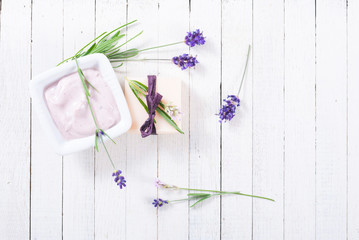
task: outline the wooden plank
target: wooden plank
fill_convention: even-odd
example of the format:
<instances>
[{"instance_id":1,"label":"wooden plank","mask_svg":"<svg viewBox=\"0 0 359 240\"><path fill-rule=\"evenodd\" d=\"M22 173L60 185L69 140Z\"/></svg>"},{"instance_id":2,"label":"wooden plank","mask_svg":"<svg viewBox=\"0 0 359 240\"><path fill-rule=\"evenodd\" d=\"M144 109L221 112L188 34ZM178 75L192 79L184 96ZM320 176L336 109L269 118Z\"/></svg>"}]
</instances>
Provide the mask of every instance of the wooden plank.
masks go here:
<instances>
[{"instance_id":1,"label":"wooden plank","mask_svg":"<svg viewBox=\"0 0 359 240\"><path fill-rule=\"evenodd\" d=\"M273 1L262 1L254 1L253 8L253 127L253 194L274 198L276 202L260 200L253 200L253 239L283 239L283 205L284 137L284 2L279 0Z\"/></svg>"},{"instance_id":2,"label":"wooden plank","mask_svg":"<svg viewBox=\"0 0 359 240\"><path fill-rule=\"evenodd\" d=\"M347 50L348 56L348 127L348 211L347 209L348 215L348 239L359 239L359 208L358 204L359 198L358 178L359 164L358 157L359 159L359 150L358 146L359 138L358 134L359 130L359 111L358 107L359 101L359 97L358 93L359 89L359 70L357 66L359 66L359 48L358 44L359 38L359 1L348 1L348 17L347 21L348 35L348 46Z\"/></svg>"},{"instance_id":3,"label":"wooden plank","mask_svg":"<svg viewBox=\"0 0 359 240\"><path fill-rule=\"evenodd\" d=\"M0 57L0 73L1 77L0 86L0 92L2 99L0 102L0 122L3 136L0 140L2 148L0 159L0 167L1 171L0 178L0 231L2 239L28 239L30 226L30 145L30 113L31 115L28 87L28 83L31 76L31 46L31 0L25 0L14 1L8 0L2 0L1 5Z\"/></svg>"},{"instance_id":4,"label":"wooden plank","mask_svg":"<svg viewBox=\"0 0 359 240\"><path fill-rule=\"evenodd\" d=\"M284 235L286 239L315 239L315 2L308 0L304 1L286 1L285 4L285 181L285 185L284 214L285 218L284 227Z\"/></svg>"},{"instance_id":5,"label":"wooden plank","mask_svg":"<svg viewBox=\"0 0 359 240\"><path fill-rule=\"evenodd\" d=\"M251 194L252 190L252 86L253 82L252 75L252 61L250 56L246 77L240 95L241 104L237 111L237 116L229 122L222 124L222 189L228 191L236 190L246 193ZM222 98L226 98L228 95L237 94L245 65L248 45L252 43L252 0L240 1L231 0L229 1L223 1L222 10ZM222 198L221 234L223 239L251 239L252 233L252 198L227 196Z\"/></svg>"},{"instance_id":6,"label":"wooden plank","mask_svg":"<svg viewBox=\"0 0 359 240\"><path fill-rule=\"evenodd\" d=\"M157 219L156 210L151 203L158 193L153 184L154 179L157 175L157 136L150 136L144 139L137 133L127 133L127 167L125 175L127 177L126 200L126 239L157 239ZM129 1L128 6L128 22L137 19L139 22L129 28L129 37L133 36L143 30L143 34L128 45L128 48L135 47L142 49L149 47L158 45L158 2L149 0L141 1ZM157 61L148 61L144 62L129 62L127 65L127 75L129 79L135 79L147 81L147 75L157 75L158 71L158 66ZM142 53L140 58L158 58L157 50Z\"/></svg>"},{"instance_id":7,"label":"wooden plank","mask_svg":"<svg viewBox=\"0 0 359 240\"><path fill-rule=\"evenodd\" d=\"M103 147L99 147L99 153L95 152L95 239L117 239L121 236L124 236L125 230L126 211L125 209L126 191L119 188L113 180L112 173L114 170L107 156ZM96 0L96 34L97 36L106 31L110 31L113 29L126 23L126 6L125 2L121 2L114 0ZM123 170L126 177L126 134L115 139L116 145L109 142L106 143L107 148L117 168ZM119 79L123 80L124 74L117 74Z\"/></svg>"},{"instance_id":8,"label":"wooden plank","mask_svg":"<svg viewBox=\"0 0 359 240\"><path fill-rule=\"evenodd\" d=\"M184 114L182 118L182 128L185 133L184 135L178 133L169 135L158 135L158 162L159 160L158 173L159 177L162 181L179 186L188 186L189 142L189 72L181 70L169 61L167 62L161 61L159 65L159 76L167 81L178 79L182 80L182 98L181 109ZM183 40L189 28L189 5L188 1L166 0L159 0L159 28L160 44L166 44ZM169 237L174 240L188 239L188 203L179 203L172 206L166 206L165 209L160 209L158 213L158 239L168 239ZM175 46L162 49L159 50L159 59L172 59L172 57L184 53L188 53L189 48L185 43ZM158 194L166 199L180 199L186 197L186 191L176 191L160 190ZM163 96L165 97L171 99L171 96Z\"/></svg>"},{"instance_id":9,"label":"wooden plank","mask_svg":"<svg viewBox=\"0 0 359 240\"><path fill-rule=\"evenodd\" d=\"M31 239L48 239L53 238L60 239L62 236L62 157L54 153L52 148L48 145L48 139L36 115L36 109L34 109L32 116L32 142L31 146L32 150L32 157L31 170L32 174L31 183ZM32 23L32 76L34 77L38 74L56 66L62 60L63 54L63 3L60 1L38 1L33 1L32 14L33 18Z\"/></svg>"},{"instance_id":10,"label":"wooden plank","mask_svg":"<svg viewBox=\"0 0 359 240\"><path fill-rule=\"evenodd\" d=\"M317 0L316 17L316 31L317 37L316 41L317 63L316 96L316 153L317 157L316 164L316 239L345 239L347 234L346 224L347 218L346 214L347 210L347 140L347 87L346 22L346 1L327 1Z\"/></svg>"},{"instance_id":11,"label":"wooden plank","mask_svg":"<svg viewBox=\"0 0 359 240\"><path fill-rule=\"evenodd\" d=\"M212 0L201 0L197 1L191 1L190 24L190 30L201 29L206 37L206 44L203 46L196 46L189 51L194 56L198 56L199 63L195 70L190 70L190 164L189 183L191 188L220 189L220 126L216 114L220 106L221 54L221 2ZM189 225L190 239L220 239L220 197L203 202L190 210ZM205 14L209 17L204 17L204 5L206 8Z\"/></svg>"},{"instance_id":12,"label":"wooden plank","mask_svg":"<svg viewBox=\"0 0 359 240\"><path fill-rule=\"evenodd\" d=\"M63 157L63 239L94 239L94 158L93 149L85 151L67 156ZM85 44L93 39L95 34L95 1L64 1L64 54L65 58L72 55Z\"/></svg>"},{"instance_id":13,"label":"wooden plank","mask_svg":"<svg viewBox=\"0 0 359 240\"><path fill-rule=\"evenodd\" d=\"M286 4L285 32L286 30L285 47L285 72L286 76L285 89L285 188L285 237L291 239L315 239L315 6L314 2L308 1L301 2L289 1ZM301 230L306 228L306 232Z\"/></svg>"}]
</instances>

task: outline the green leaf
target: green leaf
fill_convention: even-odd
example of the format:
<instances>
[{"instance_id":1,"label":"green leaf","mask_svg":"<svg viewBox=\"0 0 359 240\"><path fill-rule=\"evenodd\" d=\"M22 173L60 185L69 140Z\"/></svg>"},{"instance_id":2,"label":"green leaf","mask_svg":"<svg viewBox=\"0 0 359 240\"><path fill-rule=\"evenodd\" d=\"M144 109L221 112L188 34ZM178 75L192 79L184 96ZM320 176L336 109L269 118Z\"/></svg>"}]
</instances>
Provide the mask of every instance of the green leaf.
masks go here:
<instances>
[{"instance_id":1,"label":"green leaf","mask_svg":"<svg viewBox=\"0 0 359 240\"><path fill-rule=\"evenodd\" d=\"M107 56L109 59L114 60L121 60L133 57L137 55L139 53L137 49L133 48L134 49L130 49L119 53L108 55Z\"/></svg>"},{"instance_id":2,"label":"green leaf","mask_svg":"<svg viewBox=\"0 0 359 240\"><path fill-rule=\"evenodd\" d=\"M118 37L121 32L119 29L115 34L112 35L111 39L116 38Z\"/></svg>"},{"instance_id":3,"label":"green leaf","mask_svg":"<svg viewBox=\"0 0 359 240\"><path fill-rule=\"evenodd\" d=\"M91 86L94 90L98 92L98 90L88 81L80 67L79 67L77 59L75 59L76 61L77 66L77 70L83 86L85 91L86 96L89 97L90 95L88 87L87 87L86 83L90 85L88 86Z\"/></svg>"},{"instance_id":4,"label":"green leaf","mask_svg":"<svg viewBox=\"0 0 359 240\"><path fill-rule=\"evenodd\" d=\"M148 114L148 108L147 106L138 95L136 89L132 86L131 86L129 82L129 86L136 97L139 101L140 103L146 111Z\"/></svg>"},{"instance_id":5,"label":"green leaf","mask_svg":"<svg viewBox=\"0 0 359 240\"><path fill-rule=\"evenodd\" d=\"M201 198L210 196L212 194L202 193L188 193L187 196L192 197L196 197Z\"/></svg>"},{"instance_id":6,"label":"green leaf","mask_svg":"<svg viewBox=\"0 0 359 240\"><path fill-rule=\"evenodd\" d=\"M103 33L91 41L78 51L74 56L78 55L79 54L87 47L92 43L94 42L99 38L105 34L107 32L105 32Z\"/></svg>"},{"instance_id":7,"label":"green leaf","mask_svg":"<svg viewBox=\"0 0 359 240\"><path fill-rule=\"evenodd\" d=\"M136 97L139 101L140 103L146 111L148 114L148 108L147 106L139 96L136 89L129 83L129 85L132 91ZM155 119L154 118L154 123L157 123Z\"/></svg>"},{"instance_id":8,"label":"green leaf","mask_svg":"<svg viewBox=\"0 0 359 240\"><path fill-rule=\"evenodd\" d=\"M125 33L114 38L108 39L103 40L103 41L98 43L96 49L92 52L102 53L104 54L109 51L112 51L113 49L117 44L120 39L125 36Z\"/></svg>"},{"instance_id":9,"label":"green leaf","mask_svg":"<svg viewBox=\"0 0 359 240\"><path fill-rule=\"evenodd\" d=\"M146 96L147 91L148 93L147 86L146 89L143 88L137 84L138 82L134 80L129 80L131 84L135 86L137 92L138 91L141 95ZM143 91L140 91L141 90Z\"/></svg>"},{"instance_id":10,"label":"green leaf","mask_svg":"<svg viewBox=\"0 0 359 240\"><path fill-rule=\"evenodd\" d=\"M107 54L114 53L114 51L117 55L119 52L118 51L119 47L115 47L118 43L126 34L120 34L121 30L119 29L121 29L137 21L138 20L134 20L115 29L109 32L105 32L98 36L83 47L71 57L68 58L64 60L57 65L59 65L67 61L72 59L73 60L80 57L95 53L102 53L106 55ZM132 57L138 54L138 50L136 51L128 52L122 55L127 58ZM138 33L137 35L124 43L119 46L122 46L139 35ZM96 43L97 39L99 41Z\"/></svg>"},{"instance_id":11,"label":"green leaf","mask_svg":"<svg viewBox=\"0 0 359 240\"><path fill-rule=\"evenodd\" d=\"M116 143L106 132L101 129L100 129L104 134L106 136L115 144L116 144Z\"/></svg>"},{"instance_id":12,"label":"green leaf","mask_svg":"<svg viewBox=\"0 0 359 240\"><path fill-rule=\"evenodd\" d=\"M124 63L122 63L116 66L113 66L113 68L117 68L121 67Z\"/></svg>"},{"instance_id":13,"label":"green leaf","mask_svg":"<svg viewBox=\"0 0 359 240\"><path fill-rule=\"evenodd\" d=\"M124 27L136 22L138 20L134 20L117 28L108 33L104 36L104 38L108 36L114 32L118 31L119 30Z\"/></svg>"},{"instance_id":14,"label":"green leaf","mask_svg":"<svg viewBox=\"0 0 359 240\"><path fill-rule=\"evenodd\" d=\"M158 107L157 106L156 110L170 125L176 129L179 133L184 134L184 133L172 119L165 111Z\"/></svg>"},{"instance_id":15,"label":"green leaf","mask_svg":"<svg viewBox=\"0 0 359 240\"><path fill-rule=\"evenodd\" d=\"M99 92L89 81L85 78L86 79L86 83L90 85L88 86L91 86L95 91Z\"/></svg>"},{"instance_id":16,"label":"green leaf","mask_svg":"<svg viewBox=\"0 0 359 240\"><path fill-rule=\"evenodd\" d=\"M142 31L136 35L128 40L112 50L114 51L108 54L109 59L110 57L111 59L112 55L118 52L120 48L126 44L139 36L144 32Z\"/></svg>"},{"instance_id":17,"label":"green leaf","mask_svg":"<svg viewBox=\"0 0 359 240\"><path fill-rule=\"evenodd\" d=\"M93 43L91 47L86 51L85 55L86 55L90 54L95 47L96 47L96 43Z\"/></svg>"},{"instance_id":18,"label":"green leaf","mask_svg":"<svg viewBox=\"0 0 359 240\"><path fill-rule=\"evenodd\" d=\"M90 95L88 88L85 82L85 78L86 79L83 73L78 64L78 63L77 59L75 59L77 67L77 70L83 86L85 93L86 97L89 97Z\"/></svg>"},{"instance_id":19,"label":"green leaf","mask_svg":"<svg viewBox=\"0 0 359 240\"><path fill-rule=\"evenodd\" d=\"M135 80L132 80L138 87L147 92L148 92L148 87L142 83Z\"/></svg>"},{"instance_id":20,"label":"green leaf","mask_svg":"<svg viewBox=\"0 0 359 240\"><path fill-rule=\"evenodd\" d=\"M210 196L204 197L197 201L192 205L190 206L191 208L198 204L199 203L211 197L211 194Z\"/></svg>"}]
</instances>

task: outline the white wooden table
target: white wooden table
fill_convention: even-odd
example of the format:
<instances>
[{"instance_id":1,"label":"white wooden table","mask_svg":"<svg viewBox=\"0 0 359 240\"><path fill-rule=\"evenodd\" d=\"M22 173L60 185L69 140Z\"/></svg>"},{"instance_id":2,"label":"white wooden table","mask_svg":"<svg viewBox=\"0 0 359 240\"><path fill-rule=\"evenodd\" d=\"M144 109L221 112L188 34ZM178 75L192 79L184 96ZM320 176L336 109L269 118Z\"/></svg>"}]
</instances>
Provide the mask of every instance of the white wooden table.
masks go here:
<instances>
[{"instance_id":1,"label":"white wooden table","mask_svg":"<svg viewBox=\"0 0 359 240\"><path fill-rule=\"evenodd\" d=\"M0 149L0 239L125 239L129 240L236 239L336 239L359 239L359 0L189 0L89 0L1 0L0 58L0 124L1 128ZM136 135L126 134L115 140L119 143L109 147L117 165L124 171L129 186L121 191L113 182L111 167L102 148L98 154L93 149L65 157L55 155L49 147L46 136L33 112L28 90L28 79L54 66L65 57L69 56L97 35L133 19L138 19L139 23L129 29L130 34L145 31L133 44L140 48L182 40L187 31L199 28L205 33L207 44L189 50L185 45L145 53L147 58L167 58L190 51L201 62L195 70L181 71L171 64L157 61L129 63L118 71L119 81L123 82L124 76L145 76L149 74L180 78L184 81L183 97L184 125L185 135L165 135L143 139ZM276 202L229 196L210 200L190 209L188 203L179 203L156 210L151 203L157 196L170 199L182 197L187 192L170 192L156 189L152 183L156 176L168 183L191 187L242 191L274 198ZM244 65L248 43L253 46L247 77L240 97L242 102L237 117L228 124L219 125L215 115L221 104L221 99L236 92Z\"/></svg>"}]
</instances>

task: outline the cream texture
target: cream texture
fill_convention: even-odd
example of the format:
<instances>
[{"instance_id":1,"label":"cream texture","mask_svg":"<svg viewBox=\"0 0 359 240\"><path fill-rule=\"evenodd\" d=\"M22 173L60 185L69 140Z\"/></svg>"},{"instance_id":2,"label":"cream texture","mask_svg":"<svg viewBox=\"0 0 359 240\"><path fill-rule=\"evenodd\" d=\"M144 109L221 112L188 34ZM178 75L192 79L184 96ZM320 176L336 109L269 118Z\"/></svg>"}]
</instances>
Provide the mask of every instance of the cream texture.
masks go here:
<instances>
[{"instance_id":1,"label":"cream texture","mask_svg":"<svg viewBox=\"0 0 359 240\"><path fill-rule=\"evenodd\" d=\"M77 72L62 78L58 81L48 86L44 91L44 97L49 110L50 114L62 136L67 140L85 137L95 134L96 127L89 108L81 81ZM97 91L90 86L88 86L90 94L90 102L100 129L106 130L117 124L120 120L120 114L111 90L106 83L100 73L100 72L94 69L85 69L83 72L87 79L97 90Z\"/></svg>"}]
</instances>

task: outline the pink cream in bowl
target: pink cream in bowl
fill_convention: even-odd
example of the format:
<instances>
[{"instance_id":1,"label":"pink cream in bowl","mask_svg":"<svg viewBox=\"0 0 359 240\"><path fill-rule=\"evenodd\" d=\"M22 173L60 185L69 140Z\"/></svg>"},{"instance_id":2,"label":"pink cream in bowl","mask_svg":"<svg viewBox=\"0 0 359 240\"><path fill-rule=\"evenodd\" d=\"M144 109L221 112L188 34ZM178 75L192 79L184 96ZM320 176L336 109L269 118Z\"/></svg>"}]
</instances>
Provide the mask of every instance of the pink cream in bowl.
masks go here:
<instances>
[{"instance_id":1,"label":"pink cream in bowl","mask_svg":"<svg viewBox=\"0 0 359 240\"><path fill-rule=\"evenodd\" d=\"M51 116L61 134L66 140L70 140L80 138L91 136L95 133L96 127L89 108L81 81L77 72L63 77L48 86L44 91L44 98ZM92 68L82 70L87 79L95 88L89 87L91 105L98 124L101 129L106 130L117 124L121 119L120 113L111 90L104 80L99 71Z\"/></svg>"}]
</instances>

